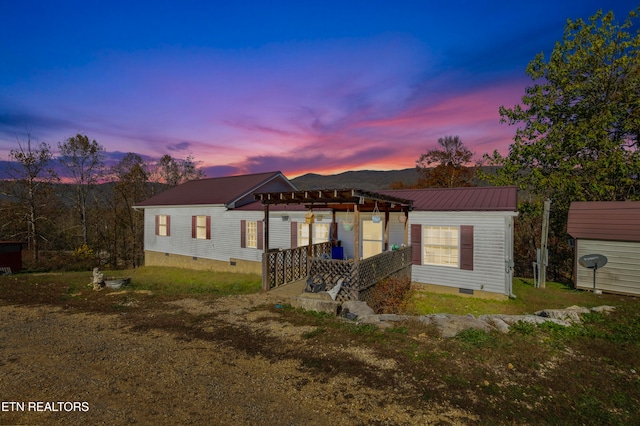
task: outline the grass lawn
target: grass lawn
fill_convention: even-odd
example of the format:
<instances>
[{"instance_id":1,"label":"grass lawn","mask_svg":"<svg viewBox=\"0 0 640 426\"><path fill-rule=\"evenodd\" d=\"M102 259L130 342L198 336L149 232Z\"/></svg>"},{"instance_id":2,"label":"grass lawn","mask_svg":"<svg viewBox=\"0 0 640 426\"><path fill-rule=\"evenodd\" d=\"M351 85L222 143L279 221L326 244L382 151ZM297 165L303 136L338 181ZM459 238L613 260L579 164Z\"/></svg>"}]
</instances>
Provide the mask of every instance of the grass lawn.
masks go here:
<instances>
[{"instance_id":1,"label":"grass lawn","mask_svg":"<svg viewBox=\"0 0 640 426\"><path fill-rule=\"evenodd\" d=\"M545 289L535 288L531 279L513 278L513 291L516 296L516 299L500 300L482 299L471 296L461 296L429 292L417 290L414 294L409 304L409 311L417 315L424 315L438 313L445 313L461 315L472 314L476 316L484 314L530 314L543 309L565 308L574 305L589 307L604 305L618 306L637 300L630 297L606 294L596 295L591 292L571 289L562 284L548 281Z\"/></svg>"}]
</instances>

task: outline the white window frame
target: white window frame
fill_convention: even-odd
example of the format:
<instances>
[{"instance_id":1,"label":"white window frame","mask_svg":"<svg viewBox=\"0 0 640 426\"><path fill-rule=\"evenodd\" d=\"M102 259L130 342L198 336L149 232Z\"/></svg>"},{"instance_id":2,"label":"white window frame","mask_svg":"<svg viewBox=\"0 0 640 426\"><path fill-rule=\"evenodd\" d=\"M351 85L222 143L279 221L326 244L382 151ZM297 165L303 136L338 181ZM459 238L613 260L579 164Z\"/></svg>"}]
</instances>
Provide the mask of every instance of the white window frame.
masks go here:
<instances>
[{"instance_id":1,"label":"white window frame","mask_svg":"<svg viewBox=\"0 0 640 426\"><path fill-rule=\"evenodd\" d=\"M330 241L329 240L330 228L330 223L315 223L312 225L313 239L313 243L316 244ZM298 222L298 247L306 246L309 245L309 239L308 232L309 224L302 222Z\"/></svg>"},{"instance_id":2,"label":"white window frame","mask_svg":"<svg viewBox=\"0 0 640 426\"><path fill-rule=\"evenodd\" d=\"M158 215L158 236L166 236L168 235L167 230L168 230L167 223L167 219L168 215L163 214L159 214L161 215Z\"/></svg>"},{"instance_id":3,"label":"white window frame","mask_svg":"<svg viewBox=\"0 0 640 426\"><path fill-rule=\"evenodd\" d=\"M258 235L257 228L257 221L246 221L246 248L257 248Z\"/></svg>"},{"instance_id":4,"label":"white window frame","mask_svg":"<svg viewBox=\"0 0 640 426\"><path fill-rule=\"evenodd\" d=\"M427 265L442 266L456 268L460 268L460 228L457 226L432 226L426 225L422 227L423 264Z\"/></svg>"},{"instance_id":5,"label":"white window frame","mask_svg":"<svg viewBox=\"0 0 640 426\"><path fill-rule=\"evenodd\" d=\"M205 215L200 215L196 216L196 239L207 239L207 216Z\"/></svg>"}]
</instances>

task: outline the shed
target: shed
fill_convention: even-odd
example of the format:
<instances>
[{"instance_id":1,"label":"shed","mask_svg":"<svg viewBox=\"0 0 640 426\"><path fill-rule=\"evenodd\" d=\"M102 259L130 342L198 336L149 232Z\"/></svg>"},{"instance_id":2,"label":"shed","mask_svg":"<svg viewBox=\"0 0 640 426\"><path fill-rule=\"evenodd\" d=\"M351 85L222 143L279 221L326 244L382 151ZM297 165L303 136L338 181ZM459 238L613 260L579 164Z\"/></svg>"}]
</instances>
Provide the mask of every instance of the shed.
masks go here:
<instances>
[{"instance_id":1,"label":"shed","mask_svg":"<svg viewBox=\"0 0 640 426\"><path fill-rule=\"evenodd\" d=\"M605 255L608 260L606 266L596 271L596 288L604 292L632 295L640 295L640 202L630 201L614 202L573 202L570 206L567 231L571 237L575 239L574 282L576 288L585 289L593 289L593 271L579 265L578 260L581 256L596 254Z\"/></svg>"},{"instance_id":2,"label":"shed","mask_svg":"<svg viewBox=\"0 0 640 426\"><path fill-rule=\"evenodd\" d=\"M0 275L8 273L16 273L22 271L22 243L17 241L0 241Z\"/></svg>"}]
</instances>

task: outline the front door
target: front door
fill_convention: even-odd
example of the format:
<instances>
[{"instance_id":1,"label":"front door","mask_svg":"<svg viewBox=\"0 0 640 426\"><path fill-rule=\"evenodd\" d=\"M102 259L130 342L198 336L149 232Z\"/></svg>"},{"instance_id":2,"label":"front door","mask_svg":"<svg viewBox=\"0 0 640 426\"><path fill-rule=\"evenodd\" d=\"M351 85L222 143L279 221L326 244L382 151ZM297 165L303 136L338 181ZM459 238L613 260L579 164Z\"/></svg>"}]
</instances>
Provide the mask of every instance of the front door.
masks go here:
<instances>
[{"instance_id":1,"label":"front door","mask_svg":"<svg viewBox=\"0 0 640 426\"><path fill-rule=\"evenodd\" d=\"M382 220L375 224L372 220L362 220L362 258L367 258L382 253L384 241L384 228Z\"/></svg>"}]
</instances>

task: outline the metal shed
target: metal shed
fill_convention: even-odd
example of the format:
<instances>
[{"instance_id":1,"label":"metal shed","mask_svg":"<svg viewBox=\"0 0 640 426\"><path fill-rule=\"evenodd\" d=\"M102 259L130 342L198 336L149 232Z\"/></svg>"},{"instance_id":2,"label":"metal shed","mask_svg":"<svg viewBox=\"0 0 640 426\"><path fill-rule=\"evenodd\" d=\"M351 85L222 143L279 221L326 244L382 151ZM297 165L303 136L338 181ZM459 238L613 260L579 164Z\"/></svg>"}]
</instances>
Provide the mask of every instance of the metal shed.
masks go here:
<instances>
[{"instance_id":1,"label":"metal shed","mask_svg":"<svg viewBox=\"0 0 640 426\"><path fill-rule=\"evenodd\" d=\"M572 202L569 212L567 232L575 239L574 279L575 287L590 290L594 288L593 271L578 264L578 260L583 256L598 254L606 256L608 260L606 266L596 271L596 289L605 292L632 295L640 295L640 202L622 201L620 202Z\"/></svg>"}]
</instances>

